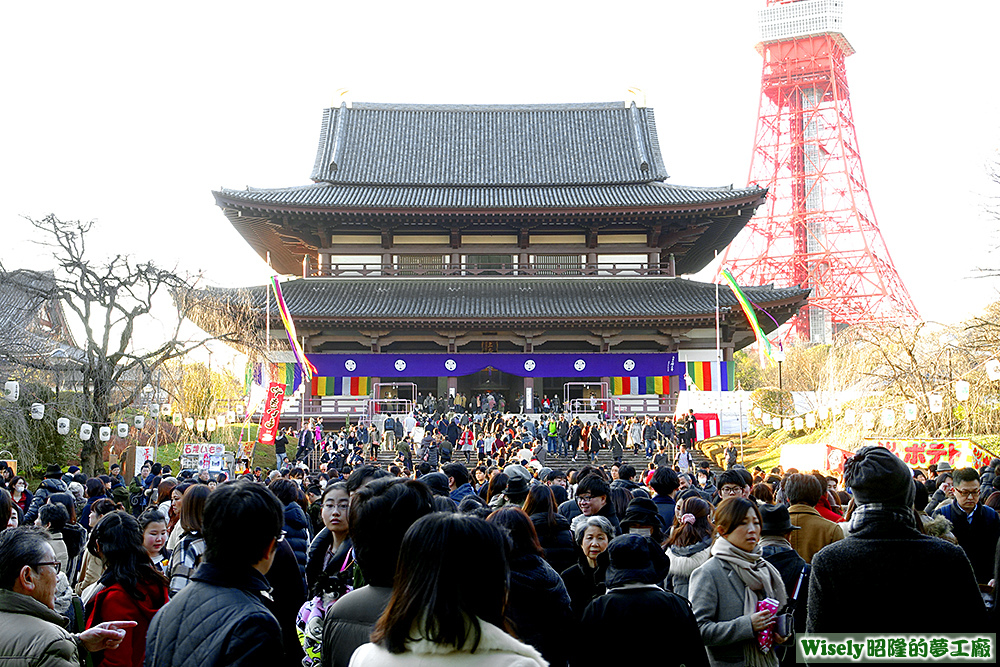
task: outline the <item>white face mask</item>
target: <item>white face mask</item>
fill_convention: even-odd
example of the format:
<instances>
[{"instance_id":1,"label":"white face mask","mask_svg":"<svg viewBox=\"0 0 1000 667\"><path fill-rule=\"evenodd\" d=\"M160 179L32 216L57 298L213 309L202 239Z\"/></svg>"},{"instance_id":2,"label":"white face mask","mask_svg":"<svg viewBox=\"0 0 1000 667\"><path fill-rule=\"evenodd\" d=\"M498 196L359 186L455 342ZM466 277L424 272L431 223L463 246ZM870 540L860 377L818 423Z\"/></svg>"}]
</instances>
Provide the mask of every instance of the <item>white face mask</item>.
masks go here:
<instances>
[{"instance_id":1,"label":"white face mask","mask_svg":"<svg viewBox=\"0 0 1000 667\"><path fill-rule=\"evenodd\" d=\"M26 490L26 486L23 484L19 484L15 486L16 490L20 492L24 492Z\"/></svg>"}]
</instances>

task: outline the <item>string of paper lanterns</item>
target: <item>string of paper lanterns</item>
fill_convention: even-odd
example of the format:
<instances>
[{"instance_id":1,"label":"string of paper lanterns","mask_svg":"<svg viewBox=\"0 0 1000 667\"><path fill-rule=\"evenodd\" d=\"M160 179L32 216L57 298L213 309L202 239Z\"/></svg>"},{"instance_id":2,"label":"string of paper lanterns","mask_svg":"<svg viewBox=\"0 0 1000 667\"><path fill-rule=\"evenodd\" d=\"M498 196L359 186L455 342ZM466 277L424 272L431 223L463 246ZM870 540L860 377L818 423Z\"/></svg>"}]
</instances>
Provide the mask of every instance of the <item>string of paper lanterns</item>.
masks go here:
<instances>
[{"instance_id":1,"label":"string of paper lanterns","mask_svg":"<svg viewBox=\"0 0 1000 667\"><path fill-rule=\"evenodd\" d=\"M69 435L71 428L71 420L80 421L79 434L80 440L85 441L91 439L96 425L99 440L103 442L109 441L113 431L120 438L127 438L132 427L142 431L146 419L146 415L134 415L131 425L126 422L91 423L64 415L56 419L56 427L58 435ZM214 417L195 419L191 417L185 419L180 413L173 410L170 403L154 404L148 406L149 417L156 420L161 416L170 418L174 426L185 425L190 430L200 433L212 433L218 429L236 422L237 415L233 409ZM14 379L4 383L3 398L9 402L17 402L20 397L20 383ZM35 402L29 406L29 416L38 422L44 418L47 406L51 405L55 409L54 404Z\"/></svg>"},{"instance_id":2,"label":"string of paper lanterns","mask_svg":"<svg viewBox=\"0 0 1000 667\"><path fill-rule=\"evenodd\" d=\"M834 406L822 406L816 410L788 417L772 415L758 406L754 406L753 413L754 417L776 430L796 431L815 428L817 417L825 421L832 410L834 417L840 411L836 399ZM968 371L969 374L983 367L991 383L1000 380L1000 360L992 358ZM962 378L951 382L956 401L963 403L969 400L971 393L971 384ZM938 415L944 408L944 397L941 388L926 394L928 411ZM896 424L896 412L893 407L901 404L897 403L892 406L882 407L878 418L883 427L890 428ZM906 401L902 403L904 420L911 422L917 420L919 408L915 401ZM860 422L864 429L871 430L875 427L876 416L871 410L863 410L860 415ZM846 425L857 425L859 416L855 409L845 408L843 418Z\"/></svg>"}]
</instances>

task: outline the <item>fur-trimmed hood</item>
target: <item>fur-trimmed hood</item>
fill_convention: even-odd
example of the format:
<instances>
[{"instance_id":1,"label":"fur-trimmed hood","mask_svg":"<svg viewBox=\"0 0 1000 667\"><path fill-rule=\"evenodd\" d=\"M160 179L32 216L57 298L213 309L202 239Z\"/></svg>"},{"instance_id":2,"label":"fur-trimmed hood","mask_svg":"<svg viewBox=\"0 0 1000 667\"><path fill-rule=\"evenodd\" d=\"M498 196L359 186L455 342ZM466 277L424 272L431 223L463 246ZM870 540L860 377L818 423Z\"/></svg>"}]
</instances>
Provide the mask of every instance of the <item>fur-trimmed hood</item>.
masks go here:
<instances>
[{"instance_id":1,"label":"fur-trimmed hood","mask_svg":"<svg viewBox=\"0 0 1000 667\"><path fill-rule=\"evenodd\" d=\"M407 665L427 664L428 656L436 656L444 665L484 665L490 667L508 666L513 667L543 667L548 665L539 652L532 647L519 641L496 626L480 620L481 636L476 652L471 654L472 634L462 647L438 644L425 639L408 642L406 652L394 655L374 643L364 644L355 651L350 664L356 667Z\"/></svg>"}]
</instances>

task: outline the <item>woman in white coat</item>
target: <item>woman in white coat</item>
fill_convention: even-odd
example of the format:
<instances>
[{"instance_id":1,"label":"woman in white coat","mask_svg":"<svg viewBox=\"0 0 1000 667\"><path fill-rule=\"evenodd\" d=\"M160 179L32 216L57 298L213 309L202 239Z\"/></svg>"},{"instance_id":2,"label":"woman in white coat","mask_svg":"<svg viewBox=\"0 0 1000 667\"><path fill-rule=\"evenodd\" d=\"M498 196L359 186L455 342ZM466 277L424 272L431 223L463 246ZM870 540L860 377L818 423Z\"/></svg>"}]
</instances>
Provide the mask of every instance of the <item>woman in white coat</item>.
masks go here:
<instances>
[{"instance_id":1,"label":"woman in white coat","mask_svg":"<svg viewBox=\"0 0 1000 667\"><path fill-rule=\"evenodd\" d=\"M711 559L693 571L690 581L689 598L713 667L744 665L751 667L777 667L778 661L774 649L764 652L759 648L758 634L767 629L774 630L775 614L769 611L758 611L758 602L770 597L778 602L778 612L786 605L787 597L779 571L761 556L758 549L761 521L759 509L755 503L741 497L731 497L720 503L715 513L715 525L718 536L711 548ZM777 643L785 639L773 633Z\"/></svg>"},{"instance_id":2,"label":"woman in white coat","mask_svg":"<svg viewBox=\"0 0 1000 667\"><path fill-rule=\"evenodd\" d=\"M466 665L480 667L540 667L548 664L535 649L519 641L504 630L504 608L508 590L509 570L507 559L509 540L498 527L467 515L435 513L420 519L410 527L402 541L391 598L385 611L376 624L371 643L360 646L351 657L350 667L400 667L429 664L455 666Z\"/></svg>"}]
</instances>

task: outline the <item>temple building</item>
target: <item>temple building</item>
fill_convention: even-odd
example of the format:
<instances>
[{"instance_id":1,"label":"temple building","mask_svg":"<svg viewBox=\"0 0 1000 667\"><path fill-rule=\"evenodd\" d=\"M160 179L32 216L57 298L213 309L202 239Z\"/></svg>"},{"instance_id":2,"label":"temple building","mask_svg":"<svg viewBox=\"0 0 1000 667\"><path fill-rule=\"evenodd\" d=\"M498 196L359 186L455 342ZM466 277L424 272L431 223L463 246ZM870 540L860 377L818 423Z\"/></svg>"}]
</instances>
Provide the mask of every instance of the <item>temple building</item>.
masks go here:
<instances>
[{"instance_id":1,"label":"temple building","mask_svg":"<svg viewBox=\"0 0 1000 667\"><path fill-rule=\"evenodd\" d=\"M343 412L335 398L377 391L379 398L408 387L423 394L470 396L488 391L505 399L509 410L524 400L528 410L543 396L571 399L607 398L617 412L671 412L677 393L693 382L711 390L732 388L733 352L754 341L750 327L730 290L678 277L700 271L737 235L767 196L762 188L694 187L669 184L652 109L617 103L538 105L413 105L356 103L325 110L310 184L278 189L221 190L214 193L217 204L242 237L281 274L300 276L282 283L285 301L319 377L307 389L309 411L334 416ZM761 317L766 332L790 318L806 303L808 289L747 286L748 297L773 318ZM265 287L247 288L264 327ZM285 336L272 298L269 330L276 341Z\"/></svg>"}]
</instances>

